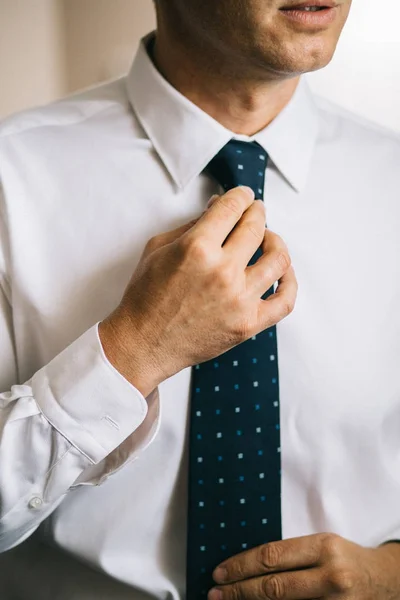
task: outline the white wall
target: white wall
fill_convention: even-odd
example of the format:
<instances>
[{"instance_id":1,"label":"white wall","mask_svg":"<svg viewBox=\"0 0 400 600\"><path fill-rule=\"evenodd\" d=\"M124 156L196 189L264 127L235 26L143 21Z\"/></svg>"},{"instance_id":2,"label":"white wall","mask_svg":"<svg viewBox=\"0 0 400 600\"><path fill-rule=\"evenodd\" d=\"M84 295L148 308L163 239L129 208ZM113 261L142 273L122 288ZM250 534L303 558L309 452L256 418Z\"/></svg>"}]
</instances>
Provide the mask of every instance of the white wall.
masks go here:
<instances>
[{"instance_id":1,"label":"white wall","mask_svg":"<svg viewBox=\"0 0 400 600\"><path fill-rule=\"evenodd\" d=\"M29 105L48 101L73 90L119 74L128 68L135 48L140 37L154 26L154 14L151 0L0 0L0 117ZM400 0L354 0L353 10L332 64L325 70L309 76L312 87L318 92L367 117L400 131Z\"/></svg>"},{"instance_id":2,"label":"white wall","mask_svg":"<svg viewBox=\"0 0 400 600\"><path fill-rule=\"evenodd\" d=\"M0 0L0 117L35 104L48 102L66 93L62 12L62 6L60 0Z\"/></svg>"},{"instance_id":3,"label":"white wall","mask_svg":"<svg viewBox=\"0 0 400 600\"><path fill-rule=\"evenodd\" d=\"M155 27L155 13L152 0L0 0L0 119L11 113L36 105L49 102L73 91L121 74L128 69L140 38Z\"/></svg>"},{"instance_id":4,"label":"white wall","mask_svg":"<svg viewBox=\"0 0 400 600\"><path fill-rule=\"evenodd\" d=\"M333 61L326 69L308 76L314 90L349 109L400 132L400 0L353 0L353 8Z\"/></svg>"},{"instance_id":5,"label":"white wall","mask_svg":"<svg viewBox=\"0 0 400 600\"><path fill-rule=\"evenodd\" d=\"M152 0L64 0L66 36L67 68L68 89L73 90L81 88L126 72L129 68L139 40L146 33L155 28L155 12Z\"/></svg>"}]
</instances>

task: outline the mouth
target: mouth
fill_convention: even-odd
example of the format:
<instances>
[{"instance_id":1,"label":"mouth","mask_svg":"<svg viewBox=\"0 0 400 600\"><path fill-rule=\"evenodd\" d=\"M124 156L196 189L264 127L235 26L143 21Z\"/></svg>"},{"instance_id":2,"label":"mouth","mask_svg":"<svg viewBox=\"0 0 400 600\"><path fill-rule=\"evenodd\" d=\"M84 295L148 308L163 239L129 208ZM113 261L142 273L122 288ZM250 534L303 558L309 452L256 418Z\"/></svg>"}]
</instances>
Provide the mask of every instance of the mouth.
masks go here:
<instances>
[{"instance_id":1,"label":"mouth","mask_svg":"<svg viewBox=\"0 0 400 600\"><path fill-rule=\"evenodd\" d=\"M307 0L304 2L298 2L294 1L285 5L280 8L280 12L285 18L290 20L294 23L301 25L307 28L323 28L331 24L335 21L339 7L338 3L332 0Z\"/></svg>"}]
</instances>

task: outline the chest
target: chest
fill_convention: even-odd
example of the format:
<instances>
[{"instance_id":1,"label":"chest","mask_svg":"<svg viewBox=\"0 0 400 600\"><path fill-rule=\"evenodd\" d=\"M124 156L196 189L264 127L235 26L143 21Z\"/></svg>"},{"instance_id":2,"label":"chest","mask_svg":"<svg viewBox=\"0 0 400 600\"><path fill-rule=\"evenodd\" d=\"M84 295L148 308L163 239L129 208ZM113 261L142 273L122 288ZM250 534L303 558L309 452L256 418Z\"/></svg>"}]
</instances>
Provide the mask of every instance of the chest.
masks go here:
<instances>
[{"instance_id":1,"label":"chest","mask_svg":"<svg viewBox=\"0 0 400 600\"><path fill-rule=\"evenodd\" d=\"M294 313L278 327L281 385L304 385L310 396L315 388L335 398L334 406L338 407L343 402L356 408L359 402L376 404L376 390L386 390L379 404L391 397L398 380L400 317L398 309L400 298L399 258L400 242L392 198L380 192L379 183L364 183L361 179L348 184L330 177L330 186L321 184L329 177L329 170L319 177L310 177L310 183L301 194L296 193L283 179L273 165L269 165L266 180L265 198L268 226L283 237L288 245L299 284L298 300ZM102 319L116 307L140 258L144 245L151 236L176 227L201 214L211 194L217 191L215 183L204 176L198 178L184 190L175 189L166 173L158 166L144 165L131 173L108 172L96 166L96 173L89 173L84 185L79 181L58 181L55 172L53 185L41 191L39 182L25 191L26 199L21 195L25 219L11 238L15 257L13 274L15 326L22 375L29 376L95 322ZM33 357L29 349L33 345L41 350Z\"/></svg>"}]
</instances>

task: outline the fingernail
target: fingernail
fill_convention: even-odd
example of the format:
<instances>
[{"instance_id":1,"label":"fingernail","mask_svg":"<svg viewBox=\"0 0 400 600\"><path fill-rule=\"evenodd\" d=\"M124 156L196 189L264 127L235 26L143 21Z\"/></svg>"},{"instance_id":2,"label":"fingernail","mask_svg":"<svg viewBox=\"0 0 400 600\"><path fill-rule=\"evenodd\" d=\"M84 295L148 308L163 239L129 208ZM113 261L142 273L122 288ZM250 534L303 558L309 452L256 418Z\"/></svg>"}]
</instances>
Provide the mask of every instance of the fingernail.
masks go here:
<instances>
[{"instance_id":1,"label":"fingernail","mask_svg":"<svg viewBox=\"0 0 400 600\"><path fill-rule=\"evenodd\" d=\"M239 186L242 190L249 194L249 196L253 199L255 198L255 194L251 187L245 186Z\"/></svg>"},{"instance_id":2,"label":"fingernail","mask_svg":"<svg viewBox=\"0 0 400 600\"><path fill-rule=\"evenodd\" d=\"M214 570L213 574L213 578L216 582L217 583L223 583L227 578L227 569L223 567L218 567Z\"/></svg>"},{"instance_id":3,"label":"fingernail","mask_svg":"<svg viewBox=\"0 0 400 600\"><path fill-rule=\"evenodd\" d=\"M219 195L217 194L213 194L215 195L212 195L207 204L207 208L210 208L215 201L219 198Z\"/></svg>"},{"instance_id":4,"label":"fingernail","mask_svg":"<svg viewBox=\"0 0 400 600\"><path fill-rule=\"evenodd\" d=\"M210 590L208 594L208 600L222 600L223 595L222 591L216 588L214 588Z\"/></svg>"}]
</instances>

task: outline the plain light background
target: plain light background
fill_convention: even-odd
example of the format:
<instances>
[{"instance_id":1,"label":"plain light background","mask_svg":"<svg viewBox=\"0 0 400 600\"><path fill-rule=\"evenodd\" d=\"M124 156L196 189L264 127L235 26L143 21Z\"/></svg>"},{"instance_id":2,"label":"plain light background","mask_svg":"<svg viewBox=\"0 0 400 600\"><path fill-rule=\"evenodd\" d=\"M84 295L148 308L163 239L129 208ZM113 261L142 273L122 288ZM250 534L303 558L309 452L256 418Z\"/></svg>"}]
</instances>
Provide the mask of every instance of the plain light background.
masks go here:
<instances>
[{"instance_id":1,"label":"plain light background","mask_svg":"<svg viewBox=\"0 0 400 600\"><path fill-rule=\"evenodd\" d=\"M0 117L34 105L48 102L76 90L119 75L127 71L140 38L154 27L154 11L151 0L0 0ZM353 111L400 132L400 0L354 0L352 13L341 40L333 62L324 70L308 76L314 90Z\"/></svg>"}]
</instances>

